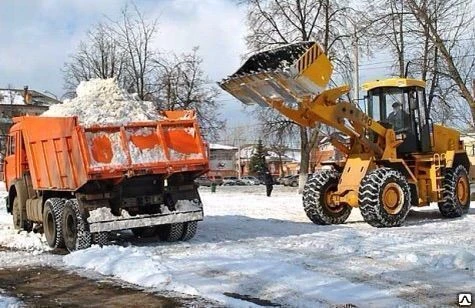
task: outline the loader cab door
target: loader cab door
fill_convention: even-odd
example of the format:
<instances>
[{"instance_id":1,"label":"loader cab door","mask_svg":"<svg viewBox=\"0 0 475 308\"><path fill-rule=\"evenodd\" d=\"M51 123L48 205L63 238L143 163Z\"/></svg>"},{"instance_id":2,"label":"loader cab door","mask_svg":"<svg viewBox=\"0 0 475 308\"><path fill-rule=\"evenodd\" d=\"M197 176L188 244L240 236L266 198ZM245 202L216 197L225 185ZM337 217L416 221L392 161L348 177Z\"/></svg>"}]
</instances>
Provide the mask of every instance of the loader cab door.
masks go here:
<instances>
[{"instance_id":1,"label":"loader cab door","mask_svg":"<svg viewBox=\"0 0 475 308\"><path fill-rule=\"evenodd\" d=\"M368 91L368 115L380 123L389 128L393 128L397 136L405 141L397 148L397 153L402 154L418 152L426 152L430 151L430 127L428 123L428 112L425 97L424 88L414 86L410 87L381 87L372 89Z\"/></svg>"}]
</instances>

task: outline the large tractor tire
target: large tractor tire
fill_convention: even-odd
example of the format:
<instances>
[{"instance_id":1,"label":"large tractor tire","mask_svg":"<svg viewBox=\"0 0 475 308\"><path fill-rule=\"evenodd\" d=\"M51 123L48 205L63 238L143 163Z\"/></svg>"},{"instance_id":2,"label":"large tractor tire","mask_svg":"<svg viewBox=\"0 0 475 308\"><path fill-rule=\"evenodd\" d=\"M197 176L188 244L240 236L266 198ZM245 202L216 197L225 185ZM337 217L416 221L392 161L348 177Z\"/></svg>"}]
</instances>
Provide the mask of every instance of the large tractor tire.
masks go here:
<instances>
[{"instance_id":1,"label":"large tractor tire","mask_svg":"<svg viewBox=\"0 0 475 308\"><path fill-rule=\"evenodd\" d=\"M361 214L366 222L375 227L396 227L402 225L411 207L411 193L409 185L405 176L398 171L390 168L383 167L374 170L367 174L363 179L360 185L359 192L359 203Z\"/></svg>"},{"instance_id":2,"label":"large tractor tire","mask_svg":"<svg viewBox=\"0 0 475 308\"><path fill-rule=\"evenodd\" d=\"M76 199L71 199L66 202L63 212L62 219L62 223L64 240L66 248L71 252L73 251L87 248L91 246L92 240L91 234L89 231L89 227L86 218L81 214L78 203Z\"/></svg>"},{"instance_id":3,"label":"large tractor tire","mask_svg":"<svg viewBox=\"0 0 475 308\"><path fill-rule=\"evenodd\" d=\"M13 203L12 208L13 221L14 229L19 230L23 230L29 232L31 231L33 226L32 222L28 221L26 215L26 211L25 211L21 208L21 204L20 200L18 196L17 195L14 199Z\"/></svg>"},{"instance_id":4,"label":"large tractor tire","mask_svg":"<svg viewBox=\"0 0 475 308\"><path fill-rule=\"evenodd\" d=\"M470 184L467 171L464 166L460 165L453 169L449 169L447 170L443 180L443 185L442 200L437 204L442 215L447 218L453 218L462 216L464 214L468 213L470 205Z\"/></svg>"},{"instance_id":5,"label":"large tractor tire","mask_svg":"<svg viewBox=\"0 0 475 308\"><path fill-rule=\"evenodd\" d=\"M157 228L154 226L148 226L150 227L145 227L133 228L131 229L134 236L142 238L146 238L153 237L157 235Z\"/></svg>"},{"instance_id":6,"label":"large tractor tire","mask_svg":"<svg viewBox=\"0 0 475 308\"><path fill-rule=\"evenodd\" d=\"M44 205L43 216L43 229L48 245L52 248L64 248L64 241L62 229L62 225L61 221L65 203L64 199L56 198L47 199Z\"/></svg>"},{"instance_id":7,"label":"large tractor tire","mask_svg":"<svg viewBox=\"0 0 475 308\"><path fill-rule=\"evenodd\" d=\"M303 204L305 212L312 222L320 225L341 224L345 222L349 216L352 209L349 205L343 204L335 205L331 203L330 197L331 193L336 192L340 175L336 170L326 170L315 174L308 179L303 191Z\"/></svg>"}]
</instances>

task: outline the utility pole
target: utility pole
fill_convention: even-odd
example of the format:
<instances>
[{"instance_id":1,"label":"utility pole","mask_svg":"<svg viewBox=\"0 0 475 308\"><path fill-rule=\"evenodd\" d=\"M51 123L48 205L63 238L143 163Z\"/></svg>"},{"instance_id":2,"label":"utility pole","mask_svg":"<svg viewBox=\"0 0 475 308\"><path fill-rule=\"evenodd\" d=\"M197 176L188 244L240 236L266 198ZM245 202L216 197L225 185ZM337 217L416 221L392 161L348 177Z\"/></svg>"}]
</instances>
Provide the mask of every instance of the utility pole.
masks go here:
<instances>
[{"instance_id":1,"label":"utility pole","mask_svg":"<svg viewBox=\"0 0 475 308\"><path fill-rule=\"evenodd\" d=\"M354 58L353 79L353 91L354 95L353 100L354 100L356 104L358 104L359 94L359 53L358 46L359 42L358 37L356 26L356 24L351 21L352 24L354 28L353 52Z\"/></svg>"}]
</instances>

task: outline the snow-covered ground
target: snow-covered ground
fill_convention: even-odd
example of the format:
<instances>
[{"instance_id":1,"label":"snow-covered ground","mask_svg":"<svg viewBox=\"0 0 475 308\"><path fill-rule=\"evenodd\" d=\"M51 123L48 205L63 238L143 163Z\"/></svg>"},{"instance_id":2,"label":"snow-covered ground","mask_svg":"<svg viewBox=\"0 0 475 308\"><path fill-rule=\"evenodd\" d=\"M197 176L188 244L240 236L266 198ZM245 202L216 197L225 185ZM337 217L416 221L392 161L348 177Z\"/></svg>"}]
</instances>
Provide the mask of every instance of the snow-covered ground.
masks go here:
<instances>
[{"instance_id":1,"label":"snow-covered ground","mask_svg":"<svg viewBox=\"0 0 475 308\"><path fill-rule=\"evenodd\" d=\"M21 302L16 298L11 297L3 295L2 293L3 293L1 289L0 290L0 307L5 308L13 308L22 307Z\"/></svg>"},{"instance_id":2,"label":"snow-covered ground","mask_svg":"<svg viewBox=\"0 0 475 308\"><path fill-rule=\"evenodd\" d=\"M46 247L41 238L31 234L18 234L6 228L11 220L0 204L0 246L15 242L18 237L28 243L33 259L78 269L87 269L155 290L167 290L205 297L233 307L250 307L254 298L276 305L307 307L353 304L362 307L383 307L425 305L429 306L454 305L460 292L473 292L475 288L475 234L472 230L475 223L475 203L469 214L459 219L443 219L435 206L411 212L404 227L385 229L373 228L363 222L358 210L354 210L347 225L319 226L309 222L302 209L301 196L293 189L276 186L272 197L266 198L264 186L248 187L218 187L217 193L211 193L207 187L201 190L206 215L195 238L185 243L148 242L131 239L125 246L92 247L63 257L63 265L48 254L33 255ZM0 261L6 261L0 251ZM20 244L9 244L14 247Z\"/></svg>"}]
</instances>

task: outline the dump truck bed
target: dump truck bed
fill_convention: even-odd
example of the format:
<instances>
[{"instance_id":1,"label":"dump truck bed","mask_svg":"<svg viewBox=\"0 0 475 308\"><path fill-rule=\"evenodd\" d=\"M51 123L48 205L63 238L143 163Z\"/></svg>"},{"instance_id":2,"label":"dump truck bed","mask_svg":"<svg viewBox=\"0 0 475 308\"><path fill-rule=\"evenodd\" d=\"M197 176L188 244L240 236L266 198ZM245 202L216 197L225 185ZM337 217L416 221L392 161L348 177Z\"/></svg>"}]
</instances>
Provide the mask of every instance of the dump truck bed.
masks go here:
<instances>
[{"instance_id":1,"label":"dump truck bed","mask_svg":"<svg viewBox=\"0 0 475 308\"><path fill-rule=\"evenodd\" d=\"M188 171L201 171L205 172L208 168L207 151L200 134L199 127L192 111L182 111L178 112L167 112L164 118L157 121L141 122L134 122L117 125L101 125L86 127L78 124L77 117L48 117L28 116L16 118L12 130L21 129L24 142L28 165L31 173L33 188L37 190L63 190L75 191L91 180L106 179L117 179L146 174L169 174Z\"/></svg>"}]
</instances>

